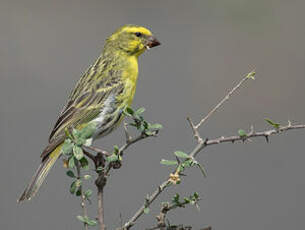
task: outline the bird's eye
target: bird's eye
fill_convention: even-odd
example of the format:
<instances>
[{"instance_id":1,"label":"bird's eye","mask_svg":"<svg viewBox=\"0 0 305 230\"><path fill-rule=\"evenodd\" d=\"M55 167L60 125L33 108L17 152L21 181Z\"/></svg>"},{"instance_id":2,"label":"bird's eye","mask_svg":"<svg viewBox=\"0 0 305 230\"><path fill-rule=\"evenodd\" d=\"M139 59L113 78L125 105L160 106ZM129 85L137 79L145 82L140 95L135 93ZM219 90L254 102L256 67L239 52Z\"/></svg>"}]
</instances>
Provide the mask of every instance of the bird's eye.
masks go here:
<instances>
[{"instance_id":1,"label":"bird's eye","mask_svg":"<svg viewBox=\"0 0 305 230\"><path fill-rule=\"evenodd\" d=\"M142 33L138 32L137 32L134 34L138 37L141 37L142 35Z\"/></svg>"}]
</instances>

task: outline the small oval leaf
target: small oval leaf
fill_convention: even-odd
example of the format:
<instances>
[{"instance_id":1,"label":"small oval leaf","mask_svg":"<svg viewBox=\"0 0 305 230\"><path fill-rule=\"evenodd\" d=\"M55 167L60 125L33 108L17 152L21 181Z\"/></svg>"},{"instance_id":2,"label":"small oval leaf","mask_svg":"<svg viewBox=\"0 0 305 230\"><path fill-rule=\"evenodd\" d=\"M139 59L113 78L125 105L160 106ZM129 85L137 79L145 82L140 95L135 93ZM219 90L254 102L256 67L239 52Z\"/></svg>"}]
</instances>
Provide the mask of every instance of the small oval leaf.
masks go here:
<instances>
[{"instance_id":1,"label":"small oval leaf","mask_svg":"<svg viewBox=\"0 0 305 230\"><path fill-rule=\"evenodd\" d=\"M179 163L176 161L162 159L160 162L160 164L171 166L172 165L176 165Z\"/></svg>"},{"instance_id":2,"label":"small oval leaf","mask_svg":"<svg viewBox=\"0 0 305 230\"><path fill-rule=\"evenodd\" d=\"M191 157L187 154L181 151L177 151L174 153L177 157L184 158L189 158Z\"/></svg>"}]
</instances>

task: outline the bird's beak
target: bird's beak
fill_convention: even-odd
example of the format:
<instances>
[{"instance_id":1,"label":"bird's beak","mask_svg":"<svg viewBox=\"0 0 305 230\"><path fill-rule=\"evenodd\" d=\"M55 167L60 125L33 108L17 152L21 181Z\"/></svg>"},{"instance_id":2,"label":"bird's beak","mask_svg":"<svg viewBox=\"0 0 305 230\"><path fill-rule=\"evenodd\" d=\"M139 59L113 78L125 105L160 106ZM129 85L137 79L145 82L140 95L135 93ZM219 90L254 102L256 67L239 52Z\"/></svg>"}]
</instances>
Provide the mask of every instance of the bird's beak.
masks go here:
<instances>
[{"instance_id":1,"label":"bird's beak","mask_svg":"<svg viewBox=\"0 0 305 230\"><path fill-rule=\"evenodd\" d=\"M154 36L150 36L147 40L146 48L149 49L153 47L158 46L161 44Z\"/></svg>"}]
</instances>

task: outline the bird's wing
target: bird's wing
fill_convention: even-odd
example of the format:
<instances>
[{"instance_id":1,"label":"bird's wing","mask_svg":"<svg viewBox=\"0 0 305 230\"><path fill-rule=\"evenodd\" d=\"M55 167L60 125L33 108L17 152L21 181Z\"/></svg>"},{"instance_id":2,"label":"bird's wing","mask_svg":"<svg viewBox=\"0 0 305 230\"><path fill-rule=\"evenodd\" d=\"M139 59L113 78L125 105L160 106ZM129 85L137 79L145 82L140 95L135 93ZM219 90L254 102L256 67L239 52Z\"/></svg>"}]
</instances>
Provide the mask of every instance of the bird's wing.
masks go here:
<instances>
[{"instance_id":1,"label":"bird's wing","mask_svg":"<svg viewBox=\"0 0 305 230\"><path fill-rule=\"evenodd\" d=\"M65 140L65 129L76 128L94 119L106 109L105 103L109 97L116 99L111 103L115 105L121 102L117 99L117 95L120 95L124 90L124 84L120 80L119 73L110 71L106 74L96 72L96 71L93 65L79 81L69 97L68 102L62 111L49 137L49 144L40 157L45 158L57 146Z\"/></svg>"}]
</instances>

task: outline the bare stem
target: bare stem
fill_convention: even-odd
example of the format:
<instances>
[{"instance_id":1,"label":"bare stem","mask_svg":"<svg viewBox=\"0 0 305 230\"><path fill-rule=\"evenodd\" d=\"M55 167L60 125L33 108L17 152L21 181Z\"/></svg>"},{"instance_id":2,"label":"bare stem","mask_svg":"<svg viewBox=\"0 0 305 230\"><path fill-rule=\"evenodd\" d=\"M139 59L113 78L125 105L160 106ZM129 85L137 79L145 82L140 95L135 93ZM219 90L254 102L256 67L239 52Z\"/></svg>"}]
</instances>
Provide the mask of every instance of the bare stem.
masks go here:
<instances>
[{"instance_id":1,"label":"bare stem","mask_svg":"<svg viewBox=\"0 0 305 230\"><path fill-rule=\"evenodd\" d=\"M206 120L214 114L217 110L218 109L228 100L229 100L230 96L247 80L249 79L253 79L253 77L255 74L255 72L253 71L249 73L248 73L234 88L230 90L228 94L210 111L197 125L193 125L193 131L197 130ZM196 138L196 135L195 136Z\"/></svg>"},{"instance_id":2,"label":"bare stem","mask_svg":"<svg viewBox=\"0 0 305 230\"><path fill-rule=\"evenodd\" d=\"M83 190L81 187L81 205L83 212L83 216L86 217L88 216L88 214L86 206L86 201L85 196L83 192ZM78 161L76 165L77 171L77 179L79 180L81 177L81 171L80 167L81 168L79 163ZM88 230L88 225L85 221L84 224L85 230Z\"/></svg>"},{"instance_id":3,"label":"bare stem","mask_svg":"<svg viewBox=\"0 0 305 230\"><path fill-rule=\"evenodd\" d=\"M150 206L153 202L165 189L170 183L168 180L165 180L152 194L152 195L146 198L145 202L136 212L124 225L122 229L124 230L128 230L129 229L135 224L139 217L143 215L144 213L144 209Z\"/></svg>"},{"instance_id":4,"label":"bare stem","mask_svg":"<svg viewBox=\"0 0 305 230\"><path fill-rule=\"evenodd\" d=\"M242 141L243 144L246 140L250 140L251 138L260 137L264 137L268 143L270 135L280 134L284 132L289 130L300 129L304 129L305 125L304 124L296 125L292 125L289 121L288 125L279 127L278 129L271 129L263 131L258 132L254 132L253 128L252 126L250 132L243 136L237 136L235 135L227 137L222 136L214 139L210 139L210 140L206 139L203 143L199 143L189 155L192 157L196 157L199 152L204 148L211 145L214 145L222 143L234 143L237 141Z\"/></svg>"},{"instance_id":5,"label":"bare stem","mask_svg":"<svg viewBox=\"0 0 305 230\"><path fill-rule=\"evenodd\" d=\"M102 189L98 188L97 198L98 200L98 215L99 229L101 230L105 230L104 217L104 211L103 194L103 187Z\"/></svg>"}]
</instances>

